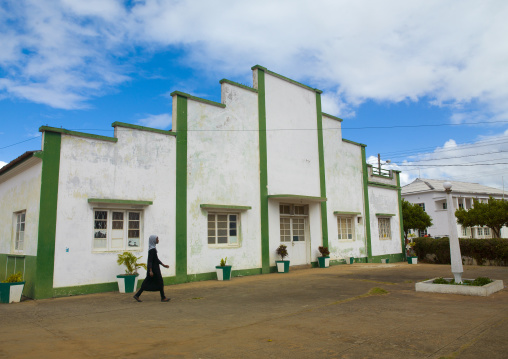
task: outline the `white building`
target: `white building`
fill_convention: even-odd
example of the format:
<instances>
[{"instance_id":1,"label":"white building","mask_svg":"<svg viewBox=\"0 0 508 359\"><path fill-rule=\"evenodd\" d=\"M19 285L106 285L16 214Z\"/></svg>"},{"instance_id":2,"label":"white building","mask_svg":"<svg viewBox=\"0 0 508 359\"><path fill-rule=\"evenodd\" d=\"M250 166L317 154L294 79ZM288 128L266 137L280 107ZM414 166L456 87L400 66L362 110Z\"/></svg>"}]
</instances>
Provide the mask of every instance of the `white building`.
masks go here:
<instances>
[{"instance_id":1,"label":"white building","mask_svg":"<svg viewBox=\"0 0 508 359\"><path fill-rule=\"evenodd\" d=\"M450 230L447 220L447 216L449 205L447 204L445 191L443 186L444 180L421 179L417 179L411 183L402 187L402 198L411 203L420 205L432 219L433 225L423 232L417 234L421 236L428 234L434 237L440 237L449 236ZM452 184L453 211L459 208L470 209L473 205L473 199L486 203L491 195L494 199L500 199L504 198L504 194L502 190L473 183L450 181ZM463 227L457 223L457 230L460 238L492 238L492 230L487 227ZM501 234L501 238L508 238L508 228L502 227Z\"/></svg>"},{"instance_id":2,"label":"white building","mask_svg":"<svg viewBox=\"0 0 508 359\"><path fill-rule=\"evenodd\" d=\"M224 256L233 267L233 276L274 272L277 247L282 243L288 246L291 265L316 264L319 246L329 246L332 264L340 264L344 258L352 256L363 262L380 262L382 258L398 261L404 260L399 173L395 170L379 176L366 164L365 145L342 139L340 119L321 112L321 92L272 72L260 66L253 66L253 88L227 80L221 80L221 104L173 91L173 130L165 131L117 122L113 123L114 137L108 137L43 126L39 129L43 134L41 151L29 152L0 169L0 276L22 270L27 281L24 295L37 298L116 290L116 275L123 271L116 263L117 254L129 249L146 261L148 236L152 234L160 236L159 257L171 267L162 271L166 284L215 278L215 267Z\"/></svg>"}]
</instances>

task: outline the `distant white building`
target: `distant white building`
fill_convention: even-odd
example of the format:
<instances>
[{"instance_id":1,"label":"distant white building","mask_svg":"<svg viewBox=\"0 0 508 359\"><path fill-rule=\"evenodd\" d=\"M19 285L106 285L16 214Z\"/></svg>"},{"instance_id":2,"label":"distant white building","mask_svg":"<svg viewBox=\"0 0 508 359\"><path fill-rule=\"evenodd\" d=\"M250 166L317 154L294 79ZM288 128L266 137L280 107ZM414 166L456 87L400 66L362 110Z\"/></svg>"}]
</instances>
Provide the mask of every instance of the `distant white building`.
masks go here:
<instances>
[{"instance_id":1,"label":"distant white building","mask_svg":"<svg viewBox=\"0 0 508 359\"><path fill-rule=\"evenodd\" d=\"M417 233L420 236L428 234L434 237L448 236L450 232L447 220L447 212L450 207L447 203L445 192L443 186L444 180L422 179L417 179L411 183L402 187L402 198L411 203L420 205L426 213L430 215L434 224L425 231ZM481 202L487 202L490 196L496 199L503 199L504 195L502 190L473 183L450 181L452 185L453 211L459 208L470 209L473 205L473 199L477 199ZM462 238L492 238L493 234L491 229L487 227L463 227L457 223L458 235ZM508 238L508 228L503 227L501 231L501 238Z\"/></svg>"}]
</instances>

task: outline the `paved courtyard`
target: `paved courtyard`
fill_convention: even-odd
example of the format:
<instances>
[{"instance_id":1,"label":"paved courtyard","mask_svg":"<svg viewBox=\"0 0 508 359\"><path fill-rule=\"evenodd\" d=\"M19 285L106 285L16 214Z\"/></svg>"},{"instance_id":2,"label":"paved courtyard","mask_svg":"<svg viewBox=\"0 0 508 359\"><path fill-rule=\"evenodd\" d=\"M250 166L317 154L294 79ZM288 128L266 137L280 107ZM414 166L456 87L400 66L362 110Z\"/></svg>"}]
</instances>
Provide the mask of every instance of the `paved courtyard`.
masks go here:
<instances>
[{"instance_id":1,"label":"paved courtyard","mask_svg":"<svg viewBox=\"0 0 508 359\"><path fill-rule=\"evenodd\" d=\"M134 302L132 295L115 292L44 300L30 300L10 305L0 304L0 358L156 358L469 358L506 358L508 354L508 289L486 297L475 297L415 292L415 281L441 276L450 277L450 266L441 265L396 263L392 264L360 264L292 270L287 274L273 274L234 278L228 282L211 281L190 283L166 287L166 294L173 299L168 303L161 303L157 293L143 293L141 303ZM465 266L464 278L486 276L508 282L508 267Z\"/></svg>"}]
</instances>

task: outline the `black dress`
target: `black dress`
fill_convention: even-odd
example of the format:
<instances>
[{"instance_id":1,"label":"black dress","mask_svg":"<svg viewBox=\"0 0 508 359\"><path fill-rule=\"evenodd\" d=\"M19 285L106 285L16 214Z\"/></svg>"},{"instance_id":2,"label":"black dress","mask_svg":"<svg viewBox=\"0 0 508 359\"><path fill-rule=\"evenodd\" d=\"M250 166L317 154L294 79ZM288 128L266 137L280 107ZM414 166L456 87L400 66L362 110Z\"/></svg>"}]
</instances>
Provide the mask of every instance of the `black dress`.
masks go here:
<instances>
[{"instance_id":1,"label":"black dress","mask_svg":"<svg viewBox=\"0 0 508 359\"><path fill-rule=\"evenodd\" d=\"M162 275L160 270L160 266L162 263L158 258L157 251L154 247L153 249L149 250L148 254L147 269L147 273L146 277L143 282L141 287L136 296L138 296L144 291L161 291L161 298L164 298L164 287ZM150 268L153 273L153 278L150 274Z\"/></svg>"}]
</instances>

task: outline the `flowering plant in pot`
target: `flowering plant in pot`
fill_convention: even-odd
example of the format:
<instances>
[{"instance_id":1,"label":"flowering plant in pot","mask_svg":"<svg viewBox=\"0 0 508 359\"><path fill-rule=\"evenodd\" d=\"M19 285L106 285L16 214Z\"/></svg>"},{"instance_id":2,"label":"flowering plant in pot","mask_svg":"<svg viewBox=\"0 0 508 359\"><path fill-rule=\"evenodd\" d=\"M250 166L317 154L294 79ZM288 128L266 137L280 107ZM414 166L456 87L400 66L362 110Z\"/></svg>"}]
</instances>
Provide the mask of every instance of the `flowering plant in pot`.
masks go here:
<instances>
[{"instance_id":1,"label":"flowering plant in pot","mask_svg":"<svg viewBox=\"0 0 508 359\"><path fill-rule=\"evenodd\" d=\"M145 263L138 263L138 261L143 256L137 257L132 253L126 251L121 254L118 254L117 263L119 265L125 265L125 274L116 275L120 293L133 293L137 287L138 277L139 273L136 271L140 268L144 268L146 270L147 268Z\"/></svg>"},{"instance_id":2,"label":"flowering plant in pot","mask_svg":"<svg viewBox=\"0 0 508 359\"><path fill-rule=\"evenodd\" d=\"M321 245L318 249L321 255L318 259L319 267L324 268L329 267L330 256L329 258L330 253L328 247L322 246Z\"/></svg>"},{"instance_id":3,"label":"flowering plant in pot","mask_svg":"<svg viewBox=\"0 0 508 359\"><path fill-rule=\"evenodd\" d=\"M278 254L281 258L282 259L280 261L276 261L277 271L280 273L286 273L289 271L289 267L290 261L288 260L284 260L284 258L288 256L287 246L282 244L276 249L277 256Z\"/></svg>"},{"instance_id":4,"label":"flowering plant in pot","mask_svg":"<svg viewBox=\"0 0 508 359\"><path fill-rule=\"evenodd\" d=\"M23 273L19 272L11 275L5 280L0 283L0 302L7 303L20 302L25 283L23 280L22 274Z\"/></svg>"},{"instance_id":5,"label":"flowering plant in pot","mask_svg":"<svg viewBox=\"0 0 508 359\"><path fill-rule=\"evenodd\" d=\"M217 278L219 280L230 280L231 278L231 270L232 266L230 265L226 265L227 259L227 257L221 259L220 264L221 265L214 267L216 268Z\"/></svg>"},{"instance_id":6,"label":"flowering plant in pot","mask_svg":"<svg viewBox=\"0 0 508 359\"><path fill-rule=\"evenodd\" d=\"M407 249L407 258L408 264L417 264L418 260L418 258L414 249L415 242L409 242L406 247Z\"/></svg>"}]
</instances>

